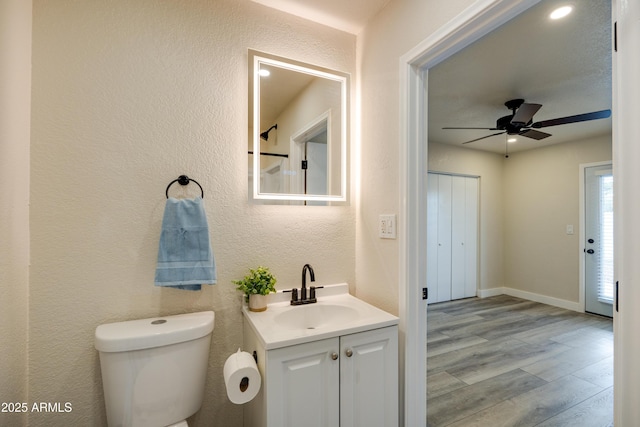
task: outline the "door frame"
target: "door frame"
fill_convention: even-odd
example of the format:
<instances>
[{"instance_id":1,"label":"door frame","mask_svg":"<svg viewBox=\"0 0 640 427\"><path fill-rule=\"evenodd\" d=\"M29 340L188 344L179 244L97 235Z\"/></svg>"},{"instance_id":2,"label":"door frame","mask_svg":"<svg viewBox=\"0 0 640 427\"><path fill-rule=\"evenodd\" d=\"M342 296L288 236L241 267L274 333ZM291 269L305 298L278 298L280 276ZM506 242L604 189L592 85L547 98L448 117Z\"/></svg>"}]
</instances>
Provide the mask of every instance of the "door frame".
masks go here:
<instances>
[{"instance_id":1,"label":"door frame","mask_svg":"<svg viewBox=\"0 0 640 427\"><path fill-rule=\"evenodd\" d=\"M586 224L586 208L585 204L586 198L585 177L586 169L590 167L605 166L613 166L612 160L598 162L579 164L579 203L580 207L579 212L579 236L580 248L584 249L584 244L586 237L586 232L585 228ZM579 296L578 307L582 313L586 311L586 280L585 271L586 255L584 251L579 253Z\"/></svg>"},{"instance_id":2,"label":"door frame","mask_svg":"<svg viewBox=\"0 0 640 427\"><path fill-rule=\"evenodd\" d=\"M426 257L425 244L426 208L421 196L426 188L427 154L426 140L426 118L427 72L428 68L535 4L535 0L478 0L451 21L400 58L400 102L399 151L400 182L399 207L399 297L400 333L401 425L424 425L426 418L426 307L418 295L425 282L424 261ZM640 345L634 325L640 324L640 310L636 309L640 299L640 287L632 285L640 279L640 265L637 261L638 251L636 240L640 237L640 200L637 196L637 184L640 180L640 169L637 164L640 153L640 145L632 142L640 140L640 129L636 124L640 111L640 83L637 72L640 68L640 36L637 23L640 18L640 3L612 0L612 22L616 22L617 49L613 56L613 167L615 199L615 263L616 279L619 283L614 314L614 424L619 425L630 425L637 421L640 411L633 399L640 394L640 371L633 362L640 359Z\"/></svg>"},{"instance_id":3,"label":"door frame","mask_svg":"<svg viewBox=\"0 0 640 427\"><path fill-rule=\"evenodd\" d=\"M424 425L426 418L426 300L422 299L422 289L426 287L426 184L428 167L427 148L427 123L428 69L439 63L539 2L541 0L478 0L402 56L399 63L400 101L399 169L401 173L399 199L399 274L400 360L400 425L410 426Z\"/></svg>"}]
</instances>

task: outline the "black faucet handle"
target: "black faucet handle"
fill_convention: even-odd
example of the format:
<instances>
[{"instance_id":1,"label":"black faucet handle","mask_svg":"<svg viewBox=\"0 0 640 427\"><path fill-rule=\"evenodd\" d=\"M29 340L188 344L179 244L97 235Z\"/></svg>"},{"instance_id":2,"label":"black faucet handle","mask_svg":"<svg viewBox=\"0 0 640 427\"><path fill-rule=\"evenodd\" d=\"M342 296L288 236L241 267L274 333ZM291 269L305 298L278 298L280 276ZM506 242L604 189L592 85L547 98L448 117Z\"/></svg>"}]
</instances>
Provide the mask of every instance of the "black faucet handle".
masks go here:
<instances>
[{"instance_id":1,"label":"black faucet handle","mask_svg":"<svg viewBox=\"0 0 640 427\"><path fill-rule=\"evenodd\" d=\"M292 294L291 301L292 303L298 301L298 290L297 288L293 288L289 290L284 290L283 293L291 292Z\"/></svg>"},{"instance_id":2,"label":"black faucet handle","mask_svg":"<svg viewBox=\"0 0 640 427\"><path fill-rule=\"evenodd\" d=\"M311 286L310 289L310 293L309 298L311 299L315 299L316 297L316 291L317 289L321 289L325 286Z\"/></svg>"}]
</instances>

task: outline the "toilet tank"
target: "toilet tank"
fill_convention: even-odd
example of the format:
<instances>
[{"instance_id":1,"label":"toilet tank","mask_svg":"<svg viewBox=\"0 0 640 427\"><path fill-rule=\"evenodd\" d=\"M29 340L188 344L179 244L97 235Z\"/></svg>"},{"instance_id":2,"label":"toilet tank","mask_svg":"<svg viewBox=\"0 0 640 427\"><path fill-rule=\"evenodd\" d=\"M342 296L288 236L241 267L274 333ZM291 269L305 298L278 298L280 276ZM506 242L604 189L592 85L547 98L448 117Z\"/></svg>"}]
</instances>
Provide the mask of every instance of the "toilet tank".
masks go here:
<instances>
[{"instance_id":1,"label":"toilet tank","mask_svg":"<svg viewBox=\"0 0 640 427\"><path fill-rule=\"evenodd\" d=\"M214 325L214 311L136 320L100 325L95 330L95 347L99 352L107 418L109 427L124 426L147 426L151 427L166 426L184 420L199 410L203 399L211 337Z\"/></svg>"}]
</instances>

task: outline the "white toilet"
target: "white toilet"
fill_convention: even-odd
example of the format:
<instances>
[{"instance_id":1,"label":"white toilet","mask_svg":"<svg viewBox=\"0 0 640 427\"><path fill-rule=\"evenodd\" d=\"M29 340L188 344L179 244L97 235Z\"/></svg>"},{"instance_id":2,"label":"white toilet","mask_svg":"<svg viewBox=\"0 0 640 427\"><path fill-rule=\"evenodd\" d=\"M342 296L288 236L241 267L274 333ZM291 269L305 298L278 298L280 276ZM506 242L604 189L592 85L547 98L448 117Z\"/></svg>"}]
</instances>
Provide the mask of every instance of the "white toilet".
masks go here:
<instances>
[{"instance_id":1,"label":"white toilet","mask_svg":"<svg viewBox=\"0 0 640 427\"><path fill-rule=\"evenodd\" d=\"M99 351L107 417L109 427L142 427L187 426L186 418L197 412L202 405L208 362L211 337L214 326L214 311L195 313L98 325L95 332L95 348Z\"/></svg>"}]
</instances>

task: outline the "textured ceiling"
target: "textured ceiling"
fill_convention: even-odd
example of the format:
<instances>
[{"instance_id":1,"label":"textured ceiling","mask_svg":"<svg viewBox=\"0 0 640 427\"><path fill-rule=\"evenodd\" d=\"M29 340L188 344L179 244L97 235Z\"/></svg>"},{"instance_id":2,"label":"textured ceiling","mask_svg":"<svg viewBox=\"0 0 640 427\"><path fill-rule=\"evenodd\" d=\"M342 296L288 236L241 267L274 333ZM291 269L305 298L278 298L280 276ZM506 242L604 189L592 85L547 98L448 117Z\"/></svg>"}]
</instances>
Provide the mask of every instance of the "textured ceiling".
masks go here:
<instances>
[{"instance_id":1,"label":"textured ceiling","mask_svg":"<svg viewBox=\"0 0 640 427\"><path fill-rule=\"evenodd\" d=\"M378 13L390 0L252 0L252 1L310 20L347 32L354 34L358 34L370 19Z\"/></svg>"},{"instance_id":2,"label":"textured ceiling","mask_svg":"<svg viewBox=\"0 0 640 427\"><path fill-rule=\"evenodd\" d=\"M567 2L555 0L545 0L488 35L429 70L429 141L450 144L500 153L505 153L506 137L501 135L462 145L466 141L492 134L497 131L471 130L442 130L441 127L494 127L497 119L511 113L504 105L505 101L516 98L544 105L534 116L534 122L611 108L611 9L609 0L582 0L574 3L574 12L563 20L552 21L547 17L552 9ZM520 136L515 143L509 145L509 151L514 152L604 134L611 133L611 118L540 129L553 135L540 141Z\"/></svg>"}]
</instances>

